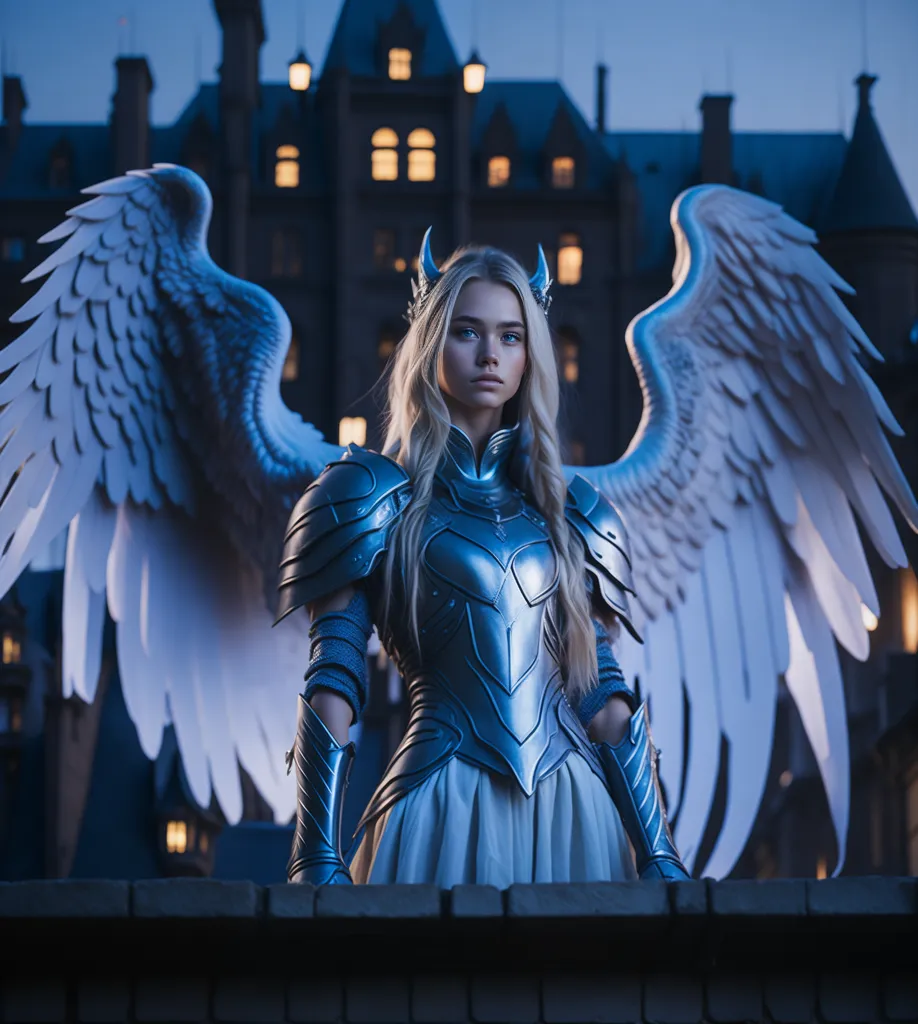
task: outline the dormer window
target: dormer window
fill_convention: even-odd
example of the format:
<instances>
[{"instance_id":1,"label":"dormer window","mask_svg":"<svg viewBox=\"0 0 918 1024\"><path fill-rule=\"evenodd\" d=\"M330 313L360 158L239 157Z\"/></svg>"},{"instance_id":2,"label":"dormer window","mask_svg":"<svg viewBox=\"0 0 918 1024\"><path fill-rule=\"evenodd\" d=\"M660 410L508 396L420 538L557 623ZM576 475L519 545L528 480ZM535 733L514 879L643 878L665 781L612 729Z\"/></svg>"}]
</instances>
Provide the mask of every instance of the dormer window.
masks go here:
<instances>
[{"instance_id":1,"label":"dormer window","mask_svg":"<svg viewBox=\"0 0 918 1024\"><path fill-rule=\"evenodd\" d=\"M572 156L560 156L552 159L551 175L552 177L552 187L557 188L573 188L575 181L575 162Z\"/></svg>"},{"instance_id":2,"label":"dormer window","mask_svg":"<svg viewBox=\"0 0 918 1024\"><path fill-rule=\"evenodd\" d=\"M391 80L409 80L411 77L411 69L412 53L408 48L390 48L388 52L388 75Z\"/></svg>"},{"instance_id":3,"label":"dormer window","mask_svg":"<svg viewBox=\"0 0 918 1024\"><path fill-rule=\"evenodd\" d=\"M412 131L408 137L408 178L412 181L431 181L435 179L435 167L436 155L434 151L435 137L433 133L425 128L419 128Z\"/></svg>"},{"instance_id":4,"label":"dormer window","mask_svg":"<svg viewBox=\"0 0 918 1024\"><path fill-rule=\"evenodd\" d=\"M488 162L488 175L487 182L489 187L503 187L507 185L510 177L511 162L508 156L497 155L490 158Z\"/></svg>"},{"instance_id":5,"label":"dormer window","mask_svg":"<svg viewBox=\"0 0 918 1024\"><path fill-rule=\"evenodd\" d=\"M371 162L371 170L373 180L381 181L396 180L398 176L398 154L396 148L398 144L398 135L392 128L384 127L376 130L373 134L371 140L372 149Z\"/></svg>"},{"instance_id":6,"label":"dormer window","mask_svg":"<svg viewBox=\"0 0 918 1024\"><path fill-rule=\"evenodd\" d=\"M281 145L276 150L275 175L275 186L281 188L295 188L299 186L299 174L300 170L299 161L299 148L293 145Z\"/></svg>"}]
</instances>

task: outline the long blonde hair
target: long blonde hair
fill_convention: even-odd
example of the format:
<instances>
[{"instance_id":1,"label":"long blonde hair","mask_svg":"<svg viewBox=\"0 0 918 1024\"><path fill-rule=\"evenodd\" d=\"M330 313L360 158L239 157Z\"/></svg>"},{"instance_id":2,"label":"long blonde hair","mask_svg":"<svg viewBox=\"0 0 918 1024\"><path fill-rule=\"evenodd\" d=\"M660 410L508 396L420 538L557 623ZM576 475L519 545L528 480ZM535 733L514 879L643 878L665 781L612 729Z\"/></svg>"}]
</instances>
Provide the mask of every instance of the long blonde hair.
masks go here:
<instances>
[{"instance_id":1,"label":"long blonde hair","mask_svg":"<svg viewBox=\"0 0 918 1024\"><path fill-rule=\"evenodd\" d=\"M509 285L519 298L526 330L528 360L517 398L520 426L519 444L523 446L526 479L518 481L545 518L557 552L559 566L558 615L549 617L550 644L560 653L560 665L568 692L578 696L594 687L597 677L595 639L585 581L582 543L569 527L564 514L566 488L557 438L557 422L560 396L557 364L547 321L530 290L527 274L516 260L497 249L469 247L455 251L440 270L442 275L398 347L390 369L384 450L403 466L413 481L412 500L394 530L385 565L387 603L396 579L402 579L411 629L417 642L420 550L422 530L432 495L433 481L447 442L451 420L438 383L440 361L458 293L467 281L478 279Z\"/></svg>"}]
</instances>

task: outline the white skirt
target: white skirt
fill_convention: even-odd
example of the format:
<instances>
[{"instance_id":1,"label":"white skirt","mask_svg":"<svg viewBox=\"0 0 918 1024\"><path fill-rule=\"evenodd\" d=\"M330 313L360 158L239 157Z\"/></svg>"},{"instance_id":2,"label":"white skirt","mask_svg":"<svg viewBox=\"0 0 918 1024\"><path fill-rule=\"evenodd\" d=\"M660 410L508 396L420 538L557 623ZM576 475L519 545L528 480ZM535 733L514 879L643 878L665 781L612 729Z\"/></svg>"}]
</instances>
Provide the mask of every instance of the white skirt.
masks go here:
<instances>
[{"instance_id":1,"label":"white skirt","mask_svg":"<svg viewBox=\"0 0 918 1024\"><path fill-rule=\"evenodd\" d=\"M633 855L621 821L606 787L581 756L572 753L557 771L539 783L532 797L525 796L514 778L491 774L454 757L368 826L349 866L354 883L433 883L444 889L460 883L488 884L503 889L513 883L598 881L622 881L636 878Z\"/></svg>"}]
</instances>

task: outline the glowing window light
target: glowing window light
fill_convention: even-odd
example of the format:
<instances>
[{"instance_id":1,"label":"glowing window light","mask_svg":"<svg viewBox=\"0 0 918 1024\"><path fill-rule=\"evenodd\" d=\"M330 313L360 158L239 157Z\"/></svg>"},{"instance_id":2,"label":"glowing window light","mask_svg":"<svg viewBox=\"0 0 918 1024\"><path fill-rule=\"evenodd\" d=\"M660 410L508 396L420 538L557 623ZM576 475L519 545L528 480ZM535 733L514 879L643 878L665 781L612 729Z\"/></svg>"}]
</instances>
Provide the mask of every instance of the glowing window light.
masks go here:
<instances>
[{"instance_id":1,"label":"glowing window light","mask_svg":"<svg viewBox=\"0 0 918 1024\"><path fill-rule=\"evenodd\" d=\"M478 55L477 51L473 51L467 63L463 69L463 83L465 92L472 94L480 93L484 86L487 67Z\"/></svg>"},{"instance_id":2,"label":"glowing window light","mask_svg":"<svg viewBox=\"0 0 918 1024\"><path fill-rule=\"evenodd\" d=\"M411 77L411 65L412 55L410 50L405 48L390 48L388 55L389 78L392 80L409 80Z\"/></svg>"},{"instance_id":3,"label":"glowing window light","mask_svg":"<svg viewBox=\"0 0 918 1024\"><path fill-rule=\"evenodd\" d=\"M294 59L290 62L288 70L288 82L291 90L304 92L308 90L311 82L312 68L304 51L300 50Z\"/></svg>"},{"instance_id":4,"label":"glowing window light","mask_svg":"<svg viewBox=\"0 0 918 1024\"><path fill-rule=\"evenodd\" d=\"M556 188L573 188L575 180L575 162L572 157L564 156L556 157L552 160L552 186Z\"/></svg>"},{"instance_id":5,"label":"glowing window light","mask_svg":"<svg viewBox=\"0 0 918 1024\"><path fill-rule=\"evenodd\" d=\"M816 878L819 880L823 880L827 878L827 859L824 855L820 855L817 860L816 869Z\"/></svg>"},{"instance_id":6,"label":"glowing window light","mask_svg":"<svg viewBox=\"0 0 918 1024\"><path fill-rule=\"evenodd\" d=\"M420 149L408 151L408 179L414 181L433 181L435 177L436 154L429 150Z\"/></svg>"},{"instance_id":7,"label":"glowing window light","mask_svg":"<svg viewBox=\"0 0 918 1024\"><path fill-rule=\"evenodd\" d=\"M185 821L181 820L169 820L166 826L166 840L167 852L181 854L186 853L187 845L187 826Z\"/></svg>"},{"instance_id":8,"label":"glowing window light","mask_svg":"<svg viewBox=\"0 0 918 1024\"><path fill-rule=\"evenodd\" d=\"M21 647L19 641L9 634L4 634L2 646L2 662L6 664L19 663L21 656Z\"/></svg>"},{"instance_id":9,"label":"glowing window light","mask_svg":"<svg viewBox=\"0 0 918 1024\"><path fill-rule=\"evenodd\" d=\"M277 148L276 153L275 176L275 186L282 188L299 187L299 149L292 145L282 145Z\"/></svg>"},{"instance_id":10,"label":"glowing window light","mask_svg":"<svg viewBox=\"0 0 918 1024\"><path fill-rule=\"evenodd\" d=\"M579 235L572 233L561 234L557 259L557 280L560 285L574 285L580 283L582 274L583 252L580 242Z\"/></svg>"},{"instance_id":11,"label":"glowing window light","mask_svg":"<svg viewBox=\"0 0 918 1024\"><path fill-rule=\"evenodd\" d=\"M878 627L878 618L865 604L861 604L861 616L863 625L867 631L872 632Z\"/></svg>"},{"instance_id":12,"label":"glowing window light","mask_svg":"<svg viewBox=\"0 0 918 1024\"><path fill-rule=\"evenodd\" d=\"M298 340L295 335L292 335L283 366L282 373L282 381L294 381L298 379L299 373L299 345Z\"/></svg>"},{"instance_id":13,"label":"glowing window light","mask_svg":"<svg viewBox=\"0 0 918 1024\"><path fill-rule=\"evenodd\" d=\"M365 417L343 417L339 422L339 432L338 442L342 447L352 443L362 447L366 442L367 423Z\"/></svg>"},{"instance_id":14,"label":"glowing window light","mask_svg":"<svg viewBox=\"0 0 918 1024\"><path fill-rule=\"evenodd\" d=\"M488 162L488 187L502 187L507 185L509 181L511 164L508 156L492 156Z\"/></svg>"},{"instance_id":15,"label":"glowing window light","mask_svg":"<svg viewBox=\"0 0 918 1024\"><path fill-rule=\"evenodd\" d=\"M901 623L903 648L905 652L913 654L918 653L918 579L911 568L901 569Z\"/></svg>"},{"instance_id":16,"label":"glowing window light","mask_svg":"<svg viewBox=\"0 0 918 1024\"><path fill-rule=\"evenodd\" d=\"M371 144L373 148L371 156L371 173L373 180L396 180L398 176L398 154L395 148L398 144L398 134L390 128L384 127L376 130L371 137Z\"/></svg>"}]
</instances>

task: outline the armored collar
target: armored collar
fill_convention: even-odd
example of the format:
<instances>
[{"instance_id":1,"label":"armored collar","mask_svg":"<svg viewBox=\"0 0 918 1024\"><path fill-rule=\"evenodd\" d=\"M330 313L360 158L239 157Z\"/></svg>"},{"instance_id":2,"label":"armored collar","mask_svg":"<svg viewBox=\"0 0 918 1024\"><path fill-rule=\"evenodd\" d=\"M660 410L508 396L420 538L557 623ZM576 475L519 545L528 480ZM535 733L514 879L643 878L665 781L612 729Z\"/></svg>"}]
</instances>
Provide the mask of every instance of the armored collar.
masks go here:
<instances>
[{"instance_id":1,"label":"armored collar","mask_svg":"<svg viewBox=\"0 0 918 1024\"><path fill-rule=\"evenodd\" d=\"M515 448L520 424L510 426L501 428L491 435L485 447L479 467L475 450L471 441L461 428L451 424L440 472L445 479L454 479L457 475L470 484L500 483L506 480L508 465Z\"/></svg>"}]
</instances>

